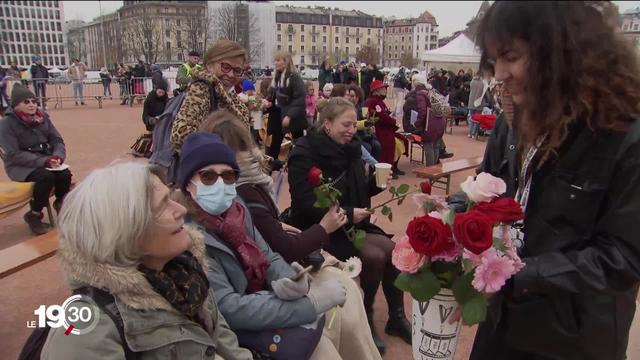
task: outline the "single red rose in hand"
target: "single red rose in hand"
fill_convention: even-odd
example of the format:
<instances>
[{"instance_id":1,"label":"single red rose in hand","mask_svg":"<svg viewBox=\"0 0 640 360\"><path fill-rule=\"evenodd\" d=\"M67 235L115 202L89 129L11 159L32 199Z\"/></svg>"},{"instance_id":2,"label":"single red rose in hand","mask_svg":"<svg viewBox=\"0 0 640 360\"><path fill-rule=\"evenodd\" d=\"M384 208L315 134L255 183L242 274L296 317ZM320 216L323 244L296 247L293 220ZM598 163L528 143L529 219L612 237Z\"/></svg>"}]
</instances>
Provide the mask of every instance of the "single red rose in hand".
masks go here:
<instances>
[{"instance_id":1,"label":"single red rose in hand","mask_svg":"<svg viewBox=\"0 0 640 360\"><path fill-rule=\"evenodd\" d=\"M316 187L322 184L322 170L317 167L313 167L309 170L308 175L308 182L314 187Z\"/></svg>"},{"instance_id":2,"label":"single red rose in hand","mask_svg":"<svg viewBox=\"0 0 640 360\"><path fill-rule=\"evenodd\" d=\"M414 250L419 253L431 257L439 255L449 247L452 235L450 227L439 219L426 215L421 217L415 218L409 223L406 232L410 243Z\"/></svg>"},{"instance_id":3,"label":"single red rose in hand","mask_svg":"<svg viewBox=\"0 0 640 360\"><path fill-rule=\"evenodd\" d=\"M493 222L491 218L475 209L465 213L459 214L455 217L453 229L453 233L457 241L466 249L478 255L492 246L493 242Z\"/></svg>"},{"instance_id":4,"label":"single red rose in hand","mask_svg":"<svg viewBox=\"0 0 640 360\"><path fill-rule=\"evenodd\" d=\"M497 198L489 203L479 203L475 206L474 210L482 213L492 219L494 223L511 223L525 218L520 204L512 198Z\"/></svg>"},{"instance_id":5,"label":"single red rose in hand","mask_svg":"<svg viewBox=\"0 0 640 360\"><path fill-rule=\"evenodd\" d=\"M422 193L430 195L432 190L432 185L430 180L426 180L426 181L420 183L420 188Z\"/></svg>"}]
</instances>

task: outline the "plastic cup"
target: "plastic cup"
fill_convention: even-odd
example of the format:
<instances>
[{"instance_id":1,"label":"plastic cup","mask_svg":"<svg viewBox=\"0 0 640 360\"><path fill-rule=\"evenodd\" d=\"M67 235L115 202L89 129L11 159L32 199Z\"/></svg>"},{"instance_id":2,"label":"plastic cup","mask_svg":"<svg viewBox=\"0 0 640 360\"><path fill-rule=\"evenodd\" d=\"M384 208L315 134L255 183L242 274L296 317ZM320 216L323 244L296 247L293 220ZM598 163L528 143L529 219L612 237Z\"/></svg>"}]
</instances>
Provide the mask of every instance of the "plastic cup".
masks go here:
<instances>
[{"instance_id":1,"label":"plastic cup","mask_svg":"<svg viewBox=\"0 0 640 360\"><path fill-rule=\"evenodd\" d=\"M383 189L386 188L389 176L391 172L392 165L391 164L383 163L378 163L376 164L375 165L375 172L376 186Z\"/></svg>"},{"instance_id":2,"label":"plastic cup","mask_svg":"<svg viewBox=\"0 0 640 360\"><path fill-rule=\"evenodd\" d=\"M361 109L363 118L365 118L365 120L368 116L368 107L362 107Z\"/></svg>"}]
</instances>

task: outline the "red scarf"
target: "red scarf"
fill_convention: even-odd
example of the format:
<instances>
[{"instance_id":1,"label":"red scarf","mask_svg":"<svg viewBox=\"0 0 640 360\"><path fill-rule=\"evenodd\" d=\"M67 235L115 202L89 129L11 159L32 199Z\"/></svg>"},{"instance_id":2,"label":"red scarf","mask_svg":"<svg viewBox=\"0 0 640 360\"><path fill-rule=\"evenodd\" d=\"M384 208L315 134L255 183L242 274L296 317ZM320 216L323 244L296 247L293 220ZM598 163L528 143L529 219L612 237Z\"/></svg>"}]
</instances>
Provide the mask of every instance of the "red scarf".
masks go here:
<instances>
[{"instance_id":1,"label":"red scarf","mask_svg":"<svg viewBox=\"0 0 640 360\"><path fill-rule=\"evenodd\" d=\"M245 210L238 202L234 201L229 209L222 215L212 215L203 210L193 199L188 199L195 211L194 217L205 226L207 230L212 232L219 236L232 250L242 265L248 283L246 293L254 293L263 290L264 286L266 270L269 268L269 262L266 256L252 239L247 236L244 225L245 217Z\"/></svg>"},{"instance_id":2,"label":"red scarf","mask_svg":"<svg viewBox=\"0 0 640 360\"><path fill-rule=\"evenodd\" d=\"M20 112L15 112L16 116L17 116L30 127L34 127L38 125L43 123L44 119L44 115L42 111L38 109L35 114L31 115L26 113Z\"/></svg>"}]
</instances>

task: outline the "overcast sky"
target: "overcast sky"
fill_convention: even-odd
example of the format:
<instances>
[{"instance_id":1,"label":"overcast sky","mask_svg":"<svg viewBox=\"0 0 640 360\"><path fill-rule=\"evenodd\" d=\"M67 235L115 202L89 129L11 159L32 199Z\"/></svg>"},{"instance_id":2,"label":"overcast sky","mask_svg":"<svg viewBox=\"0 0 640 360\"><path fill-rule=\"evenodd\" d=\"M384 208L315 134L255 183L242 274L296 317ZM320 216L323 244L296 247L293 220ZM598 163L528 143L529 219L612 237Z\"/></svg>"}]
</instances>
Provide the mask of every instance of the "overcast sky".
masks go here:
<instances>
[{"instance_id":1,"label":"overcast sky","mask_svg":"<svg viewBox=\"0 0 640 360\"><path fill-rule=\"evenodd\" d=\"M439 32L441 37L447 36L455 31L464 29L466 24L477 12L482 1L359 1L273 1L279 5L290 4L299 6L316 5L331 7L336 7L346 10L356 9L375 16L418 17L425 9L435 16L440 27ZM100 15L99 4L103 14L115 11L122 5L122 1L63 1L66 20L78 19L89 21ZM613 1L619 8L621 12L633 8L640 7L640 1Z\"/></svg>"}]
</instances>

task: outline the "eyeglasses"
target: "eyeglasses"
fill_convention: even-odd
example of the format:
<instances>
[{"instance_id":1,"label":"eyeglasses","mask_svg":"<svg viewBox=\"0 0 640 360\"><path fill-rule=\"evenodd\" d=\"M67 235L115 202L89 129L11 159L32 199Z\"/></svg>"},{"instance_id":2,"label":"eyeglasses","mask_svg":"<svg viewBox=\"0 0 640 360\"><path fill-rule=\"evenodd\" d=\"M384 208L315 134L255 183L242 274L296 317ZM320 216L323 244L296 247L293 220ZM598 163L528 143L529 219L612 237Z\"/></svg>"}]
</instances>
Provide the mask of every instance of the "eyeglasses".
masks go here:
<instances>
[{"instance_id":1,"label":"eyeglasses","mask_svg":"<svg viewBox=\"0 0 640 360\"><path fill-rule=\"evenodd\" d=\"M228 73L232 71L233 70L234 75L240 77L238 76L242 76L244 72L244 69L237 67L233 67L232 65L225 62L221 62L221 69L224 73Z\"/></svg>"},{"instance_id":2,"label":"eyeglasses","mask_svg":"<svg viewBox=\"0 0 640 360\"><path fill-rule=\"evenodd\" d=\"M37 104L37 101L34 99L27 99L22 101L23 104L27 105L31 103L32 104Z\"/></svg>"},{"instance_id":3,"label":"eyeglasses","mask_svg":"<svg viewBox=\"0 0 640 360\"><path fill-rule=\"evenodd\" d=\"M202 170L197 173L200 177L200 181L205 185L212 185L216 183L219 177L221 177L224 183L228 185L234 184L237 180L238 174L234 171L223 171L221 174L213 170Z\"/></svg>"}]
</instances>

